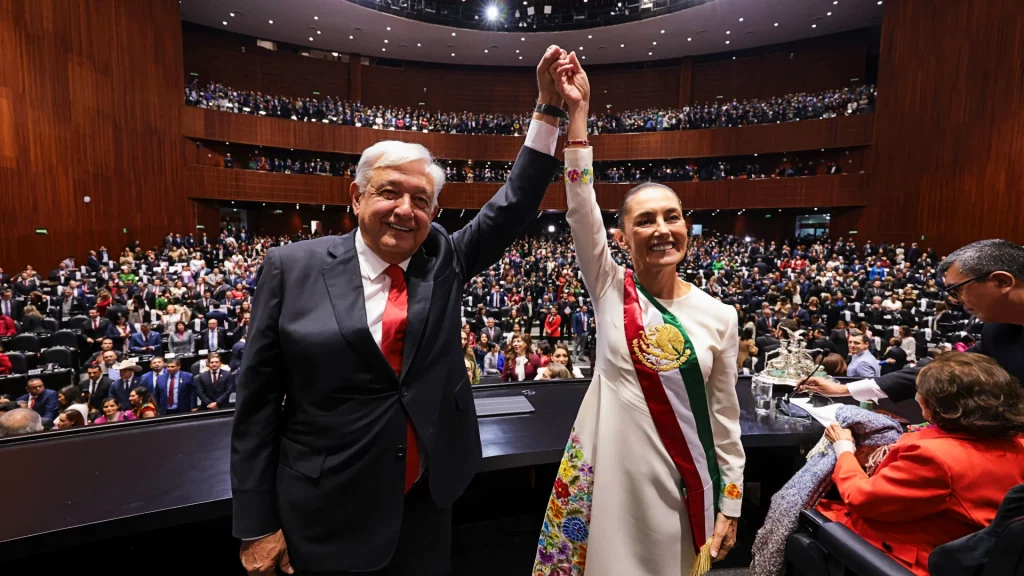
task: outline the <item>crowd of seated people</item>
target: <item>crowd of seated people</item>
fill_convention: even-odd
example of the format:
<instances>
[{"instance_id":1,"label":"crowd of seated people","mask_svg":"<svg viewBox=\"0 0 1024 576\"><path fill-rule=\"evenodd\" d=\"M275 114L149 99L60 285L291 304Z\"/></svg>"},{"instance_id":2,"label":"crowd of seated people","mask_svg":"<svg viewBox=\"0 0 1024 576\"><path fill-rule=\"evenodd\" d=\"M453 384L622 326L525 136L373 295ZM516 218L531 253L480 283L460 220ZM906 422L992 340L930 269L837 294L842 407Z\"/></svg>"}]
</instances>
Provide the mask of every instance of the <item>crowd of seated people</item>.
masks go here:
<instances>
[{"instance_id":1,"label":"crowd of seated people","mask_svg":"<svg viewBox=\"0 0 1024 576\"><path fill-rule=\"evenodd\" d=\"M403 130L460 134L525 135L531 118L530 114L515 114L427 111L408 108L372 105L325 96L321 99L268 95L253 91L237 90L214 82L201 87L197 79L192 79L185 87L185 105L231 112L290 119L299 121L328 123L387 130ZM873 110L876 93L874 85L865 85L854 89L832 90L814 94L798 93L761 100L755 99L698 105L676 109L645 109L593 115L588 122L589 134L646 132L729 127L797 121L866 113Z\"/></svg>"}]
</instances>

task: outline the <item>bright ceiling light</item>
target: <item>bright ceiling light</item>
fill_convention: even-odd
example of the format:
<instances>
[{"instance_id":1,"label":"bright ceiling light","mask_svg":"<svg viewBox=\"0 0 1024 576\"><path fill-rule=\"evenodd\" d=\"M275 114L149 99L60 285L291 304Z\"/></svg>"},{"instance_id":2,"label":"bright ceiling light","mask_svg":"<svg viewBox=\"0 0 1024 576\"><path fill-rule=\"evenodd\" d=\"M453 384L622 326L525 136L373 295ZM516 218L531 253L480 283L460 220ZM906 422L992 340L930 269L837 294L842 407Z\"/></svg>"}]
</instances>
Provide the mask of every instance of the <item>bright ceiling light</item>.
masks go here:
<instances>
[{"instance_id":1,"label":"bright ceiling light","mask_svg":"<svg viewBox=\"0 0 1024 576\"><path fill-rule=\"evenodd\" d=\"M692 41L692 39L693 38L689 37L687 39L688 43L690 41Z\"/></svg>"},{"instance_id":2,"label":"bright ceiling light","mask_svg":"<svg viewBox=\"0 0 1024 576\"><path fill-rule=\"evenodd\" d=\"M382 52L386 52L386 48L382 48Z\"/></svg>"},{"instance_id":3,"label":"bright ceiling light","mask_svg":"<svg viewBox=\"0 0 1024 576\"><path fill-rule=\"evenodd\" d=\"M384 39L384 43L386 44L390 42L386 39Z\"/></svg>"},{"instance_id":4,"label":"bright ceiling light","mask_svg":"<svg viewBox=\"0 0 1024 576\"><path fill-rule=\"evenodd\" d=\"M488 49L484 49L485 54L486 53L489 53L489 50Z\"/></svg>"},{"instance_id":5,"label":"bright ceiling light","mask_svg":"<svg viewBox=\"0 0 1024 576\"><path fill-rule=\"evenodd\" d=\"M318 16L314 16L313 18L314 20L318 20L319 19Z\"/></svg>"},{"instance_id":6,"label":"bright ceiling light","mask_svg":"<svg viewBox=\"0 0 1024 576\"><path fill-rule=\"evenodd\" d=\"M588 39L592 39L592 35L588 35Z\"/></svg>"},{"instance_id":7,"label":"bright ceiling light","mask_svg":"<svg viewBox=\"0 0 1024 576\"><path fill-rule=\"evenodd\" d=\"M332 52L332 56L334 57L338 57L339 56L338 52Z\"/></svg>"},{"instance_id":8,"label":"bright ceiling light","mask_svg":"<svg viewBox=\"0 0 1024 576\"><path fill-rule=\"evenodd\" d=\"M421 43L417 43L417 47L421 47Z\"/></svg>"},{"instance_id":9,"label":"bright ceiling light","mask_svg":"<svg viewBox=\"0 0 1024 576\"><path fill-rule=\"evenodd\" d=\"M451 56L454 57L455 55L455 53L451 53Z\"/></svg>"},{"instance_id":10,"label":"bright ceiling light","mask_svg":"<svg viewBox=\"0 0 1024 576\"><path fill-rule=\"evenodd\" d=\"M496 20L498 17L498 9L496 5L492 5L487 7L485 12L487 20Z\"/></svg>"},{"instance_id":11,"label":"bright ceiling light","mask_svg":"<svg viewBox=\"0 0 1024 576\"><path fill-rule=\"evenodd\" d=\"M452 32L451 34L453 37L456 36L456 32Z\"/></svg>"},{"instance_id":12,"label":"bright ceiling light","mask_svg":"<svg viewBox=\"0 0 1024 576\"><path fill-rule=\"evenodd\" d=\"M317 30L317 34L320 35L322 32L319 30Z\"/></svg>"},{"instance_id":13,"label":"bright ceiling light","mask_svg":"<svg viewBox=\"0 0 1024 576\"><path fill-rule=\"evenodd\" d=\"M521 56L519 56L518 59L521 60L524 58Z\"/></svg>"},{"instance_id":14,"label":"bright ceiling light","mask_svg":"<svg viewBox=\"0 0 1024 576\"><path fill-rule=\"evenodd\" d=\"M728 39L726 42L725 40L725 44L728 44L726 45L730 44L730 42Z\"/></svg>"},{"instance_id":15,"label":"bright ceiling light","mask_svg":"<svg viewBox=\"0 0 1024 576\"><path fill-rule=\"evenodd\" d=\"M832 12L827 12L827 16L831 16L832 14Z\"/></svg>"},{"instance_id":16,"label":"bright ceiling light","mask_svg":"<svg viewBox=\"0 0 1024 576\"><path fill-rule=\"evenodd\" d=\"M231 17L235 17L235 13L234 12L230 12L229 15Z\"/></svg>"},{"instance_id":17,"label":"bright ceiling light","mask_svg":"<svg viewBox=\"0 0 1024 576\"><path fill-rule=\"evenodd\" d=\"M268 23L272 25L274 23L273 20L269 20Z\"/></svg>"},{"instance_id":18,"label":"bright ceiling light","mask_svg":"<svg viewBox=\"0 0 1024 576\"><path fill-rule=\"evenodd\" d=\"M309 37L309 41L312 41L310 42L314 41L313 37Z\"/></svg>"},{"instance_id":19,"label":"bright ceiling light","mask_svg":"<svg viewBox=\"0 0 1024 576\"><path fill-rule=\"evenodd\" d=\"M660 30L660 33L663 34L665 33L665 30L661 29L663 30Z\"/></svg>"},{"instance_id":20,"label":"bright ceiling light","mask_svg":"<svg viewBox=\"0 0 1024 576\"><path fill-rule=\"evenodd\" d=\"M525 41L525 37L521 37L520 41L521 39L521 41Z\"/></svg>"},{"instance_id":21,"label":"bright ceiling light","mask_svg":"<svg viewBox=\"0 0 1024 576\"><path fill-rule=\"evenodd\" d=\"M816 28L817 25L816 24L812 24L812 28Z\"/></svg>"},{"instance_id":22,"label":"bright ceiling light","mask_svg":"<svg viewBox=\"0 0 1024 576\"><path fill-rule=\"evenodd\" d=\"M390 31L391 29L391 27L389 26L385 28L387 29L385 30Z\"/></svg>"},{"instance_id":23,"label":"bright ceiling light","mask_svg":"<svg viewBox=\"0 0 1024 576\"><path fill-rule=\"evenodd\" d=\"M727 35L731 34L731 31L727 30L726 33Z\"/></svg>"},{"instance_id":24,"label":"bright ceiling light","mask_svg":"<svg viewBox=\"0 0 1024 576\"><path fill-rule=\"evenodd\" d=\"M744 20L745 19L741 17L737 20L740 22L743 22Z\"/></svg>"},{"instance_id":25,"label":"bright ceiling light","mask_svg":"<svg viewBox=\"0 0 1024 576\"><path fill-rule=\"evenodd\" d=\"M624 42L623 44L620 44L621 49L622 48L626 47L625 46Z\"/></svg>"},{"instance_id":26,"label":"bright ceiling light","mask_svg":"<svg viewBox=\"0 0 1024 576\"><path fill-rule=\"evenodd\" d=\"M350 39L354 39L354 36L350 35L349 38Z\"/></svg>"},{"instance_id":27,"label":"bright ceiling light","mask_svg":"<svg viewBox=\"0 0 1024 576\"><path fill-rule=\"evenodd\" d=\"M657 42L655 41L651 43L653 44L651 45L657 45Z\"/></svg>"},{"instance_id":28,"label":"bright ceiling light","mask_svg":"<svg viewBox=\"0 0 1024 576\"><path fill-rule=\"evenodd\" d=\"M777 23L776 21L774 24L775 27L778 27L779 25L778 21Z\"/></svg>"},{"instance_id":29,"label":"bright ceiling light","mask_svg":"<svg viewBox=\"0 0 1024 576\"><path fill-rule=\"evenodd\" d=\"M654 52L649 52L649 54L648 52L649 56L654 54L652 53Z\"/></svg>"},{"instance_id":30,"label":"bright ceiling light","mask_svg":"<svg viewBox=\"0 0 1024 576\"><path fill-rule=\"evenodd\" d=\"M221 23L225 26L227 26L228 23L226 22L228 21L224 21Z\"/></svg>"}]
</instances>

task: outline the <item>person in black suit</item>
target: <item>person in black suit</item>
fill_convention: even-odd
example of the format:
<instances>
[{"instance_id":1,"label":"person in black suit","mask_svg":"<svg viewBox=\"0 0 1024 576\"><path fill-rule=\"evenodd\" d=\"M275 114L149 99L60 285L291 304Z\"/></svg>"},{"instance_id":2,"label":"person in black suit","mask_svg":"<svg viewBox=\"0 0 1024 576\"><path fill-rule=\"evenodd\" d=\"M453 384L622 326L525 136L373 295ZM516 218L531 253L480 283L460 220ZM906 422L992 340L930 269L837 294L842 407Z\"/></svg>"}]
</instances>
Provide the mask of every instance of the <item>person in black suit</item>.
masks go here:
<instances>
[{"instance_id":1,"label":"person in black suit","mask_svg":"<svg viewBox=\"0 0 1024 576\"><path fill-rule=\"evenodd\" d=\"M218 350L227 349L230 345L226 338L226 331L222 328L218 328L218 319L209 319L207 323L208 329L201 331L199 342L200 349L205 349L211 352Z\"/></svg>"},{"instance_id":2,"label":"person in black suit","mask_svg":"<svg viewBox=\"0 0 1024 576\"><path fill-rule=\"evenodd\" d=\"M889 347L884 354L883 359L884 363L881 368L881 375L885 375L903 369L907 364L907 352L901 348L902 340L898 338L891 338L889 341Z\"/></svg>"},{"instance_id":3,"label":"person in black suit","mask_svg":"<svg viewBox=\"0 0 1024 576\"><path fill-rule=\"evenodd\" d=\"M108 397L113 398L118 401L121 410L129 410L133 408L128 398L132 390L141 385L140 378L141 366L138 366L134 358L120 362L114 367L116 372L120 374L120 378L112 381L108 391Z\"/></svg>"},{"instance_id":4,"label":"person in black suit","mask_svg":"<svg viewBox=\"0 0 1024 576\"><path fill-rule=\"evenodd\" d=\"M845 360L849 355L848 339L849 333L846 327L846 322L843 320L839 320L836 325L836 327L829 336L829 339L835 352Z\"/></svg>"},{"instance_id":5,"label":"person in black suit","mask_svg":"<svg viewBox=\"0 0 1024 576\"><path fill-rule=\"evenodd\" d=\"M102 412L102 404L109 394L110 387L112 382L108 376L103 373L99 364L90 364L87 369L88 378L79 381L79 386L84 398L87 398L90 411Z\"/></svg>"},{"instance_id":6,"label":"person in black suit","mask_svg":"<svg viewBox=\"0 0 1024 576\"><path fill-rule=\"evenodd\" d=\"M28 297L31 293L39 290L37 281L29 275L27 271L21 273L21 278L11 286L16 295L23 297Z\"/></svg>"},{"instance_id":7,"label":"person in black suit","mask_svg":"<svg viewBox=\"0 0 1024 576\"><path fill-rule=\"evenodd\" d=\"M207 360L207 370L201 372L195 380L195 392L198 397L201 410L212 410L230 407L230 396L235 390L232 380L233 374L221 368L221 357L217 354L210 354Z\"/></svg>"},{"instance_id":8,"label":"person in black suit","mask_svg":"<svg viewBox=\"0 0 1024 576\"><path fill-rule=\"evenodd\" d=\"M943 279L946 294L967 311L985 323L978 343L970 348L968 352L985 354L993 358L1012 376L1024 383L1024 247L1007 241L994 239L975 242L953 252L939 265L937 275ZM811 377L802 389L830 396L851 396L860 401L888 398L894 402L912 399L916 393L916 378L919 367L909 367L874 379L867 379L845 384L836 384Z\"/></svg>"},{"instance_id":9,"label":"person in black suit","mask_svg":"<svg viewBox=\"0 0 1024 576\"><path fill-rule=\"evenodd\" d=\"M822 352L815 352L811 355L817 356L819 354L827 355L836 351L830 339L826 337L826 330L824 325L819 325L813 329L813 338L808 346L808 350L819 350Z\"/></svg>"},{"instance_id":10,"label":"person in black suit","mask_svg":"<svg viewBox=\"0 0 1024 576\"><path fill-rule=\"evenodd\" d=\"M26 394L18 398L17 402L27 408L33 410L39 414L43 422L44 428L49 428L57 417L60 409L60 403L58 398L58 394L55 390L46 389L41 379L37 378L31 378L26 385Z\"/></svg>"},{"instance_id":11,"label":"person in black suit","mask_svg":"<svg viewBox=\"0 0 1024 576\"><path fill-rule=\"evenodd\" d=\"M22 316L23 306L21 302L14 299L12 289L4 289L0 294L0 315L7 316L19 322Z\"/></svg>"},{"instance_id":12,"label":"person in black suit","mask_svg":"<svg viewBox=\"0 0 1024 576\"><path fill-rule=\"evenodd\" d=\"M521 319L520 323L523 333L530 334L532 331L536 309L535 303L532 294L527 294L525 300L520 304L519 311Z\"/></svg>"},{"instance_id":13,"label":"person in black suit","mask_svg":"<svg viewBox=\"0 0 1024 576\"><path fill-rule=\"evenodd\" d=\"M470 482L481 458L479 430L460 343L462 286L501 256L534 217L559 162L554 156L557 118L536 112L525 143L504 185L465 227L451 235L433 222L444 173L423 146L383 141L364 151L350 193L359 228L347 234L297 242L269 250L262 267L238 390L231 447L234 536L244 539L240 556L247 571L273 570L286 553L298 571L376 571L380 574L446 574L450 572L451 505ZM560 103L547 69L560 58L561 50L551 46L538 67L541 104ZM345 510L345 514L322 515L324 509Z\"/></svg>"},{"instance_id":14,"label":"person in black suit","mask_svg":"<svg viewBox=\"0 0 1024 576\"><path fill-rule=\"evenodd\" d=\"M507 297L497 284L492 284L490 292L487 297L486 304L488 311L492 314L497 314L501 309L507 305Z\"/></svg>"},{"instance_id":15,"label":"person in black suit","mask_svg":"<svg viewBox=\"0 0 1024 576\"><path fill-rule=\"evenodd\" d=\"M778 320L775 319L774 314L770 307L768 308L762 308L761 316L756 320L756 329L758 334L769 335L774 332L778 325Z\"/></svg>"},{"instance_id":16,"label":"person in black suit","mask_svg":"<svg viewBox=\"0 0 1024 576\"><path fill-rule=\"evenodd\" d=\"M110 325L110 321L99 316L98 309L91 307L88 311L89 322L83 325L81 331L90 347L95 347L105 336Z\"/></svg>"},{"instance_id":17,"label":"person in black suit","mask_svg":"<svg viewBox=\"0 0 1024 576\"><path fill-rule=\"evenodd\" d=\"M74 295L73 290L69 287L64 287L62 296L57 299L57 312L61 318L67 318L85 313L85 306L81 299Z\"/></svg>"},{"instance_id":18,"label":"person in black suit","mask_svg":"<svg viewBox=\"0 0 1024 576\"><path fill-rule=\"evenodd\" d=\"M481 304L485 304L488 294L488 292L484 286L482 280L478 280L475 287L470 292L471 306L474 308Z\"/></svg>"}]
</instances>

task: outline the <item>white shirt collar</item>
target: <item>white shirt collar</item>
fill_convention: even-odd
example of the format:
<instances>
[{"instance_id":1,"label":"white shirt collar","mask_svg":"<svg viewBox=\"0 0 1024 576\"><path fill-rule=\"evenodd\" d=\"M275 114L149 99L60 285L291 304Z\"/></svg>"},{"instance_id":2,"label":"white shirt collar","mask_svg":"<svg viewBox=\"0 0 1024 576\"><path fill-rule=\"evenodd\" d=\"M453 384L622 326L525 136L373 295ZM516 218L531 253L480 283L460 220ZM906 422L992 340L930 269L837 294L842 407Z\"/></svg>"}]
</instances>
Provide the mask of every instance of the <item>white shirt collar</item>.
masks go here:
<instances>
[{"instance_id":1,"label":"white shirt collar","mask_svg":"<svg viewBox=\"0 0 1024 576\"><path fill-rule=\"evenodd\" d=\"M378 278L388 268L389 264L379 256L373 252L365 242L360 231L357 229L355 235L355 243L358 261L361 272L367 278L372 281ZM411 258L409 258L399 264L403 271L407 270Z\"/></svg>"}]
</instances>

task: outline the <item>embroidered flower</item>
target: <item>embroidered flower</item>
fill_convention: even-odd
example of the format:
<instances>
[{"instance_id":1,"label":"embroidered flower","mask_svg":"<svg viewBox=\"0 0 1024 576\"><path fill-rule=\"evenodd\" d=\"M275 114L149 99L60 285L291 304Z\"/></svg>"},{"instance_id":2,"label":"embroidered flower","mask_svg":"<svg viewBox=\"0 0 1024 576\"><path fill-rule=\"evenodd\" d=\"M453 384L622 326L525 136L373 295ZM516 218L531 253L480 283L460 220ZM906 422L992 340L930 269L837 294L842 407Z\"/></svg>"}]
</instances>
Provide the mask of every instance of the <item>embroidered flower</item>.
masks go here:
<instances>
[{"instance_id":1,"label":"embroidered flower","mask_svg":"<svg viewBox=\"0 0 1024 576\"><path fill-rule=\"evenodd\" d=\"M575 183L579 181L580 177L580 171L577 169L568 169L565 174L565 176L567 183Z\"/></svg>"},{"instance_id":2,"label":"embroidered flower","mask_svg":"<svg viewBox=\"0 0 1024 576\"><path fill-rule=\"evenodd\" d=\"M724 494L727 498L734 499L739 499L742 497L742 493L738 486L733 483L731 483L726 486L724 490Z\"/></svg>"},{"instance_id":3,"label":"embroidered flower","mask_svg":"<svg viewBox=\"0 0 1024 576\"><path fill-rule=\"evenodd\" d=\"M584 168L581 172L581 179L582 183L586 184L587 183L591 183L593 180L592 176L592 172L590 168Z\"/></svg>"},{"instance_id":4,"label":"embroidered flower","mask_svg":"<svg viewBox=\"0 0 1024 576\"><path fill-rule=\"evenodd\" d=\"M586 556L586 544L589 533L594 473L593 467L585 461L579 436L573 431L569 439L552 492L538 542L538 550L532 576L582 576L585 570Z\"/></svg>"}]
</instances>

